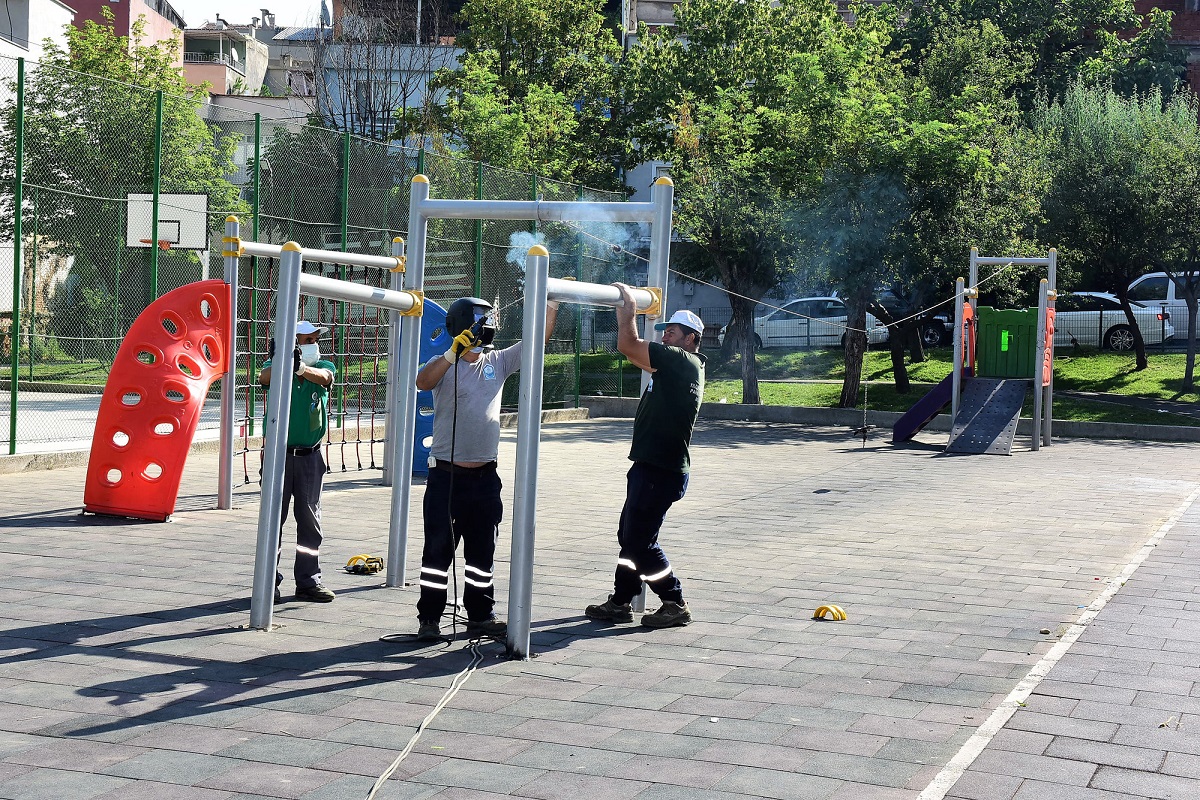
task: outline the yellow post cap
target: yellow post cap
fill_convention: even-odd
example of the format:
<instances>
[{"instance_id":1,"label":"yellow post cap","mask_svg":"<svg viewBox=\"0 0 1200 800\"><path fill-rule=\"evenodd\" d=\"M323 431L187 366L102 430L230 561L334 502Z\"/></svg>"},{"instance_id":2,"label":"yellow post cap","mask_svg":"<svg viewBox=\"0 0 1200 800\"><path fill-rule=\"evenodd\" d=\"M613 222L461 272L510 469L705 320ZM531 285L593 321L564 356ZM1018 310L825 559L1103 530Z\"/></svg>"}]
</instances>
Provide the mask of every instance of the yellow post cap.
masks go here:
<instances>
[{"instance_id":1,"label":"yellow post cap","mask_svg":"<svg viewBox=\"0 0 1200 800\"><path fill-rule=\"evenodd\" d=\"M401 237L394 237L392 241L394 243L403 243L404 239Z\"/></svg>"},{"instance_id":2,"label":"yellow post cap","mask_svg":"<svg viewBox=\"0 0 1200 800\"><path fill-rule=\"evenodd\" d=\"M429 182L428 178L422 174L418 174L413 177L412 182L415 183L424 183L428 184Z\"/></svg>"},{"instance_id":3,"label":"yellow post cap","mask_svg":"<svg viewBox=\"0 0 1200 800\"><path fill-rule=\"evenodd\" d=\"M528 255L533 256L539 256L548 257L549 255L547 248L540 244L534 244L528 251Z\"/></svg>"},{"instance_id":4,"label":"yellow post cap","mask_svg":"<svg viewBox=\"0 0 1200 800\"><path fill-rule=\"evenodd\" d=\"M667 176L661 176L655 181L655 185L665 185L674 186L673 182L671 178Z\"/></svg>"},{"instance_id":5,"label":"yellow post cap","mask_svg":"<svg viewBox=\"0 0 1200 800\"><path fill-rule=\"evenodd\" d=\"M302 249L299 244L293 241L288 241L282 246L281 250L289 252L298 252Z\"/></svg>"},{"instance_id":6,"label":"yellow post cap","mask_svg":"<svg viewBox=\"0 0 1200 800\"><path fill-rule=\"evenodd\" d=\"M233 215L230 215L226 217L225 221L228 223L232 222L235 223L239 221L237 216Z\"/></svg>"}]
</instances>

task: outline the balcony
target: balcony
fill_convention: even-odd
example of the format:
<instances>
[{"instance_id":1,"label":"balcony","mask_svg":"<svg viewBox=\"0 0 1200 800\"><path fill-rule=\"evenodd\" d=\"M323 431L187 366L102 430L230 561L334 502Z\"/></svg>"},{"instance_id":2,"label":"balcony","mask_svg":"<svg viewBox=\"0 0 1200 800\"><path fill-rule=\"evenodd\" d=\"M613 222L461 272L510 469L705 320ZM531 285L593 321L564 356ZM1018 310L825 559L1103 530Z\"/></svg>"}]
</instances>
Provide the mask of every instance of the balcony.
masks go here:
<instances>
[{"instance_id":1,"label":"balcony","mask_svg":"<svg viewBox=\"0 0 1200 800\"><path fill-rule=\"evenodd\" d=\"M244 76L246 74L245 70L245 66L242 61L236 60L225 54L197 52L185 52L183 58L184 64L219 64L227 66Z\"/></svg>"}]
</instances>

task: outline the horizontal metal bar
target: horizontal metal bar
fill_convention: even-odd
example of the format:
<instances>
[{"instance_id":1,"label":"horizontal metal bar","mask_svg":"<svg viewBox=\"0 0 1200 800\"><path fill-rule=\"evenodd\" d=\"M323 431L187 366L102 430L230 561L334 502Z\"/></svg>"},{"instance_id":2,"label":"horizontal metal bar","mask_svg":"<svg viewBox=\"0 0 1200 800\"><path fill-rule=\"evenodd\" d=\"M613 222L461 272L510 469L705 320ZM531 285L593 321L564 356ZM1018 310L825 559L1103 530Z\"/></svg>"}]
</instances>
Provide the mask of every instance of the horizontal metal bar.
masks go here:
<instances>
[{"instance_id":1,"label":"horizontal metal bar","mask_svg":"<svg viewBox=\"0 0 1200 800\"><path fill-rule=\"evenodd\" d=\"M976 264L993 265L1036 265L1045 266L1049 264L1050 260L1044 257L1036 258L1017 258L995 257L981 257L975 258Z\"/></svg>"},{"instance_id":2,"label":"horizontal metal bar","mask_svg":"<svg viewBox=\"0 0 1200 800\"><path fill-rule=\"evenodd\" d=\"M426 219L491 219L559 221L653 222L654 208L652 203L623 202L469 200L427 199L419 202L416 212Z\"/></svg>"},{"instance_id":3,"label":"horizontal metal bar","mask_svg":"<svg viewBox=\"0 0 1200 800\"><path fill-rule=\"evenodd\" d=\"M392 290L307 274L300 274L300 290L302 294L384 308L404 312L411 310L416 304L416 298L409 292Z\"/></svg>"},{"instance_id":4,"label":"horizontal metal bar","mask_svg":"<svg viewBox=\"0 0 1200 800\"><path fill-rule=\"evenodd\" d=\"M302 248L301 252L304 261L310 261L355 266L372 267L391 270L399 263L396 257L351 253L316 249ZM242 240L241 245L242 255L265 257L279 257L282 250L282 246Z\"/></svg>"},{"instance_id":5,"label":"horizontal metal bar","mask_svg":"<svg viewBox=\"0 0 1200 800\"><path fill-rule=\"evenodd\" d=\"M620 293L616 286L550 278L547 281L547 300L571 302L616 307L622 305ZM632 288L631 291L638 310L643 311L657 303L657 297L651 292L643 288Z\"/></svg>"}]
</instances>

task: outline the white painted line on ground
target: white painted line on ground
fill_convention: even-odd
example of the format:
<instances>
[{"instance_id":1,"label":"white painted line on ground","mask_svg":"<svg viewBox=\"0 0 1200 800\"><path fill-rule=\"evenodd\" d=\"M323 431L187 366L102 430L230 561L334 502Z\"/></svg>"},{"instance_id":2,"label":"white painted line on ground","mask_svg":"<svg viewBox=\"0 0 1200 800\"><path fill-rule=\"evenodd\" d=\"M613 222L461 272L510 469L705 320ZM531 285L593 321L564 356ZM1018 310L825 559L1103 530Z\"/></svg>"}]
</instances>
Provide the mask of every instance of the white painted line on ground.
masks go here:
<instances>
[{"instance_id":1,"label":"white painted line on ground","mask_svg":"<svg viewBox=\"0 0 1200 800\"><path fill-rule=\"evenodd\" d=\"M1049 672L1063 657L1092 621L1153 551L1159 543L1200 496L1200 488L1196 488L1143 545L1121 572L1087 608L1054 646L1034 666L919 795L917 800L942 800L953 786Z\"/></svg>"}]
</instances>

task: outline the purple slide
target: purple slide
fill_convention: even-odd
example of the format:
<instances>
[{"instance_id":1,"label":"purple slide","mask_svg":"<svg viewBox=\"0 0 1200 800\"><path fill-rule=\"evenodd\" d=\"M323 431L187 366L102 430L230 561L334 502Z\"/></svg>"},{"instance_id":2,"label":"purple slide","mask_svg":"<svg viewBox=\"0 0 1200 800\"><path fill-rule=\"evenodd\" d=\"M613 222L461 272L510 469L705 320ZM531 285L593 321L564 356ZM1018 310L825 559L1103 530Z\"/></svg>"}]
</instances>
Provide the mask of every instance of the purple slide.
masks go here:
<instances>
[{"instance_id":1,"label":"purple slide","mask_svg":"<svg viewBox=\"0 0 1200 800\"><path fill-rule=\"evenodd\" d=\"M923 397L893 425L893 444L909 441L952 402L953 376L952 372ZM964 369L964 383L969 373Z\"/></svg>"}]
</instances>

